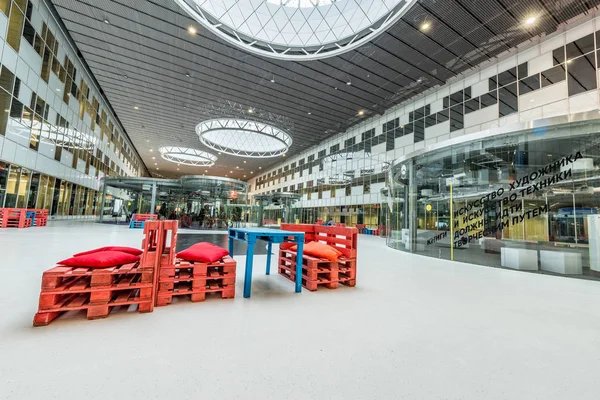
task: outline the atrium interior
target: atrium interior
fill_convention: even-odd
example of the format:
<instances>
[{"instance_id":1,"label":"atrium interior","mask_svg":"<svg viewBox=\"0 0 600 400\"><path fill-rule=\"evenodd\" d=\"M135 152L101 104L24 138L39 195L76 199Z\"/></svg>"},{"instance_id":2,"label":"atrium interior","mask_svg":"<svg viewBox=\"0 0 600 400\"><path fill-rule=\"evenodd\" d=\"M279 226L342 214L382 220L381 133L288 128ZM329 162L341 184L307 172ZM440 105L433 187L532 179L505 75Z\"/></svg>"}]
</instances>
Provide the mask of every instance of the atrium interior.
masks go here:
<instances>
[{"instance_id":1,"label":"atrium interior","mask_svg":"<svg viewBox=\"0 0 600 400\"><path fill-rule=\"evenodd\" d=\"M0 295L0 399L152 398L333 399L598 399L595 371L600 364L594 349L600 347L600 282L600 0L0 0Z\"/></svg>"}]
</instances>

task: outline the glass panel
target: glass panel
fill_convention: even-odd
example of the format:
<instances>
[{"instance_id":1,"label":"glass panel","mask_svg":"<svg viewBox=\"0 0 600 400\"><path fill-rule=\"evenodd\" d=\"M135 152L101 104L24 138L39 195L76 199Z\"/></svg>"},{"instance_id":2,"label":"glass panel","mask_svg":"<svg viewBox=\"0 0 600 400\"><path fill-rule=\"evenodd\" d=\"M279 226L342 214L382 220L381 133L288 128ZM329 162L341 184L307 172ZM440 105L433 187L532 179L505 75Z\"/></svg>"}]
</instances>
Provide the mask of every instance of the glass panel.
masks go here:
<instances>
[{"instance_id":1,"label":"glass panel","mask_svg":"<svg viewBox=\"0 0 600 400\"><path fill-rule=\"evenodd\" d=\"M36 208L38 195L38 191L40 190L40 173L33 172L31 175L31 180L28 199L27 202L27 208Z\"/></svg>"},{"instance_id":2,"label":"glass panel","mask_svg":"<svg viewBox=\"0 0 600 400\"><path fill-rule=\"evenodd\" d=\"M499 114L501 117L517 112L518 110L517 83L512 84L499 89L499 98L500 102L499 107Z\"/></svg>"},{"instance_id":3,"label":"glass panel","mask_svg":"<svg viewBox=\"0 0 600 400\"><path fill-rule=\"evenodd\" d=\"M513 67L513 68L498 74L498 85L500 86L504 86L509 84L515 82L517 78L517 74L516 67Z\"/></svg>"},{"instance_id":4,"label":"glass panel","mask_svg":"<svg viewBox=\"0 0 600 400\"><path fill-rule=\"evenodd\" d=\"M31 175L30 171L24 168L22 168L20 176L18 191L17 203L16 208L26 208L28 200Z\"/></svg>"},{"instance_id":5,"label":"glass panel","mask_svg":"<svg viewBox=\"0 0 600 400\"><path fill-rule=\"evenodd\" d=\"M533 91L540 89L540 79L539 74L535 74L530 77L523 79L519 82L519 95L522 95L527 93Z\"/></svg>"},{"instance_id":6,"label":"glass panel","mask_svg":"<svg viewBox=\"0 0 600 400\"><path fill-rule=\"evenodd\" d=\"M0 72L0 87L4 89L9 93L12 93L15 75L7 68L2 66L2 70ZM1 103L4 104L10 104L8 103Z\"/></svg>"},{"instance_id":7,"label":"glass panel","mask_svg":"<svg viewBox=\"0 0 600 400\"><path fill-rule=\"evenodd\" d=\"M0 90L0 104L3 104L0 107L0 135L4 136L6 133L6 129L10 112L11 97L8 93L1 89Z\"/></svg>"},{"instance_id":8,"label":"glass panel","mask_svg":"<svg viewBox=\"0 0 600 400\"><path fill-rule=\"evenodd\" d=\"M9 167L10 165L6 163L0 162L0 207L4 207L4 200L6 195L6 191L8 183L9 175Z\"/></svg>"},{"instance_id":9,"label":"glass panel","mask_svg":"<svg viewBox=\"0 0 600 400\"><path fill-rule=\"evenodd\" d=\"M594 34L590 34L586 36L577 40L566 45L566 59L569 60L575 58L593 51L594 49Z\"/></svg>"},{"instance_id":10,"label":"glass panel","mask_svg":"<svg viewBox=\"0 0 600 400\"><path fill-rule=\"evenodd\" d=\"M15 208L17 203L17 195L19 188L19 183L20 167L12 165L10 167L8 180L6 190L6 198L4 206L6 208Z\"/></svg>"},{"instance_id":11,"label":"glass panel","mask_svg":"<svg viewBox=\"0 0 600 400\"><path fill-rule=\"evenodd\" d=\"M568 85L568 90L569 96L571 96L590 90L597 88L597 82L594 52L585 56L575 59L567 61Z\"/></svg>"},{"instance_id":12,"label":"glass panel","mask_svg":"<svg viewBox=\"0 0 600 400\"><path fill-rule=\"evenodd\" d=\"M6 41L16 52L19 52L22 30L23 32L24 17L24 13L19 8L13 7L10 13L9 23L8 27L8 31Z\"/></svg>"},{"instance_id":13,"label":"glass panel","mask_svg":"<svg viewBox=\"0 0 600 400\"><path fill-rule=\"evenodd\" d=\"M565 70L564 65L558 65L545 71L541 73L541 77L542 87L545 87L564 80L566 79Z\"/></svg>"}]
</instances>

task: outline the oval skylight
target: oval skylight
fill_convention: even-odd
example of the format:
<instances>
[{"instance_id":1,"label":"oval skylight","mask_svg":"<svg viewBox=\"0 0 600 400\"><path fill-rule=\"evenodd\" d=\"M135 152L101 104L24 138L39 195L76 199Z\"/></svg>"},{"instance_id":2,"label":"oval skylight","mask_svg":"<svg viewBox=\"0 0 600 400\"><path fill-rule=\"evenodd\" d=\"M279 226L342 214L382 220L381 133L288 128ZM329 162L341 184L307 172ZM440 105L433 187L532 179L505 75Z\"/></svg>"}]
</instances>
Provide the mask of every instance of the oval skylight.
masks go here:
<instances>
[{"instance_id":1,"label":"oval skylight","mask_svg":"<svg viewBox=\"0 0 600 400\"><path fill-rule=\"evenodd\" d=\"M273 157L281 155L287 152L292 143L292 139L290 135L278 128L261 122L241 119L227 118L219 118L205 121L197 125L196 131L202 143L212 149L232 155L258 158L259 157Z\"/></svg>"},{"instance_id":2,"label":"oval skylight","mask_svg":"<svg viewBox=\"0 0 600 400\"><path fill-rule=\"evenodd\" d=\"M312 60L335 56L355 48L373 39L399 20L404 14L417 0L174 0L191 16L201 24L222 38L248 51L265 56L279 59Z\"/></svg>"},{"instance_id":3,"label":"oval skylight","mask_svg":"<svg viewBox=\"0 0 600 400\"><path fill-rule=\"evenodd\" d=\"M207 152L195 149L171 146L166 146L158 148L162 158L171 162L185 165L206 167L214 165L217 159L217 156Z\"/></svg>"}]
</instances>

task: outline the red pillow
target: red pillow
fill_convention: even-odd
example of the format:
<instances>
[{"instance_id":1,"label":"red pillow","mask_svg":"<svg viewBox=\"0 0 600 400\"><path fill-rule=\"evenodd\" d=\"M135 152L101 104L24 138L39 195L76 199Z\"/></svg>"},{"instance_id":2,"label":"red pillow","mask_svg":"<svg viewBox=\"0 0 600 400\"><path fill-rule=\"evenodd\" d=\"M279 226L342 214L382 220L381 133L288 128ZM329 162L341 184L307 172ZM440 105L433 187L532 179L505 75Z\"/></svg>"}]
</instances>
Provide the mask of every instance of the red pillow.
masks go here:
<instances>
[{"instance_id":1,"label":"red pillow","mask_svg":"<svg viewBox=\"0 0 600 400\"><path fill-rule=\"evenodd\" d=\"M329 247L333 249L333 251L339 256L337 257L342 256L343 253L334 245L329 245Z\"/></svg>"},{"instance_id":2,"label":"red pillow","mask_svg":"<svg viewBox=\"0 0 600 400\"><path fill-rule=\"evenodd\" d=\"M288 250L297 245L293 242L284 242L280 244L280 249L283 250ZM291 251L296 251L294 250L293 250Z\"/></svg>"},{"instance_id":3,"label":"red pillow","mask_svg":"<svg viewBox=\"0 0 600 400\"><path fill-rule=\"evenodd\" d=\"M118 246L107 246L103 247L75 254L74 253L74 257L90 254L103 251L118 251L138 256L142 254L143 252L142 250L130 247Z\"/></svg>"},{"instance_id":4,"label":"red pillow","mask_svg":"<svg viewBox=\"0 0 600 400\"><path fill-rule=\"evenodd\" d=\"M139 261L140 257L135 255L117 251L100 251L94 253L73 257L59 262L58 264L75 267L84 267L101 268L112 267L132 263Z\"/></svg>"},{"instance_id":5,"label":"red pillow","mask_svg":"<svg viewBox=\"0 0 600 400\"><path fill-rule=\"evenodd\" d=\"M228 251L218 246L211 243L206 242L202 242L193 245L187 249L177 253L177 257L187 261L193 261L207 263L211 263L216 261L230 254Z\"/></svg>"},{"instance_id":6,"label":"red pillow","mask_svg":"<svg viewBox=\"0 0 600 400\"><path fill-rule=\"evenodd\" d=\"M334 262L338 262L338 255L335 250L328 245L320 242L309 242L304 244L303 253L309 255L321 258L324 258ZM298 246L294 246L291 250L296 251Z\"/></svg>"}]
</instances>

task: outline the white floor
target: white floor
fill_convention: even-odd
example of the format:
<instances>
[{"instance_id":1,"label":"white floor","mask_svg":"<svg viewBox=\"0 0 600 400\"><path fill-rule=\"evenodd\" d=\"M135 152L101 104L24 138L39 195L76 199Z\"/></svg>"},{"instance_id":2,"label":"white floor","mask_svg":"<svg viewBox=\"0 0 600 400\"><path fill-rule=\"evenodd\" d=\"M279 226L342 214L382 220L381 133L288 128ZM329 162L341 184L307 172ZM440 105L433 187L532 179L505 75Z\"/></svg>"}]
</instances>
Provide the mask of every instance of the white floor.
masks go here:
<instances>
[{"instance_id":1,"label":"white floor","mask_svg":"<svg viewBox=\"0 0 600 400\"><path fill-rule=\"evenodd\" d=\"M279 399L595 399L600 398L600 282L545 276L448 262L405 254L386 248L382 239L366 236L359 238L358 287L293 294L293 284L276 274L266 277L262 268L255 267L252 299L242 298L243 267L238 268L237 296L234 300L210 299L203 303L179 302L148 314L122 313L101 320L59 319L45 327L34 328L30 325L37 306L41 273L59 260L76 252L106 244L140 245L142 231L87 222L56 222L47 227L22 230L0 230L0 399ZM266 256L257 256L255 266L264 265ZM244 266L244 257L236 256L239 266Z\"/></svg>"}]
</instances>

